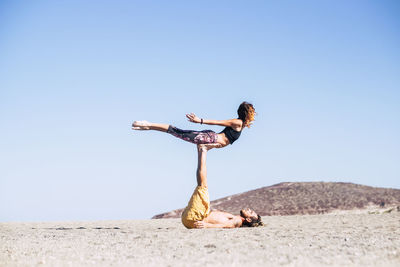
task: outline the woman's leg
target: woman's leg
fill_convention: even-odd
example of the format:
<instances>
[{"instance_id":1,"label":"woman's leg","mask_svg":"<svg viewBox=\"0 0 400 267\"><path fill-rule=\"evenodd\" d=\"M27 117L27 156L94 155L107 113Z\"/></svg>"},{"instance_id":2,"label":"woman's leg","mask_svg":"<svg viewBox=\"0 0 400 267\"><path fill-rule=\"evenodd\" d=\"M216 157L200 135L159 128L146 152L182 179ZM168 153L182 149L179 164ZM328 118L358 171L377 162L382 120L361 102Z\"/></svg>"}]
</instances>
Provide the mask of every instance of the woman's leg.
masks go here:
<instances>
[{"instance_id":1,"label":"woman's leg","mask_svg":"<svg viewBox=\"0 0 400 267\"><path fill-rule=\"evenodd\" d=\"M151 123L146 121L135 121L132 125L134 130L155 130L168 133L172 135L185 141L190 142L196 144L212 144L216 143L218 139L218 135L214 132L210 130L199 131L189 130L183 130L168 124Z\"/></svg>"},{"instance_id":2,"label":"woman's leg","mask_svg":"<svg viewBox=\"0 0 400 267\"><path fill-rule=\"evenodd\" d=\"M216 142L218 137L216 133L210 130L199 131L189 130L183 130L173 126L169 126L167 133L171 134L172 135L185 141L187 141L196 144L211 144Z\"/></svg>"},{"instance_id":3,"label":"woman's leg","mask_svg":"<svg viewBox=\"0 0 400 267\"><path fill-rule=\"evenodd\" d=\"M145 121L135 121L132 125L132 129L137 130L155 130L165 132L167 132L170 125L168 124L152 123Z\"/></svg>"}]
</instances>

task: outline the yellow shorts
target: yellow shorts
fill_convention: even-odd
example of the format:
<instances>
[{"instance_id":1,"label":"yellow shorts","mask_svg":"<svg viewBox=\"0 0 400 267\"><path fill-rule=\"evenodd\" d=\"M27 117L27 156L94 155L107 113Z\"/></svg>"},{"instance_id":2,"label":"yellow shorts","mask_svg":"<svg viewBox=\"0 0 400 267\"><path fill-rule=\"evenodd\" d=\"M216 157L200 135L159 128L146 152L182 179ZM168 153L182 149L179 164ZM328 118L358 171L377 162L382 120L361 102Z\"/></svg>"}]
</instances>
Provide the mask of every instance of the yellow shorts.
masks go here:
<instances>
[{"instance_id":1,"label":"yellow shorts","mask_svg":"<svg viewBox=\"0 0 400 267\"><path fill-rule=\"evenodd\" d=\"M208 188L206 187L197 186L193 193L188 205L184 210L181 217L183 225L187 228L194 228L194 222L202 220L208 216L210 212L210 203L209 199Z\"/></svg>"}]
</instances>

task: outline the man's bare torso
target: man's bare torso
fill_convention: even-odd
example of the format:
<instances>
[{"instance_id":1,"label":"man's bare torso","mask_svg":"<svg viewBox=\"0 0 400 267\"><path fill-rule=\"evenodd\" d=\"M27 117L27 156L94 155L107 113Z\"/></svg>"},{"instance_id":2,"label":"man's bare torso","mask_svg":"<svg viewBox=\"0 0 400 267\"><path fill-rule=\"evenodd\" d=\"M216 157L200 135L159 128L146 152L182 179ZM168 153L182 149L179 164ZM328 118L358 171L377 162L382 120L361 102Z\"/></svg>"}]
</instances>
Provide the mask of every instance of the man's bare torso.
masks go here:
<instances>
[{"instance_id":1,"label":"man's bare torso","mask_svg":"<svg viewBox=\"0 0 400 267\"><path fill-rule=\"evenodd\" d=\"M234 215L227 212L225 212L217 210L212 210L208 216L203 221L208 223L215 224L221 224L233 227L240 227L242 224L242 220L240 216Z\"/></svg>"}]
</instances>

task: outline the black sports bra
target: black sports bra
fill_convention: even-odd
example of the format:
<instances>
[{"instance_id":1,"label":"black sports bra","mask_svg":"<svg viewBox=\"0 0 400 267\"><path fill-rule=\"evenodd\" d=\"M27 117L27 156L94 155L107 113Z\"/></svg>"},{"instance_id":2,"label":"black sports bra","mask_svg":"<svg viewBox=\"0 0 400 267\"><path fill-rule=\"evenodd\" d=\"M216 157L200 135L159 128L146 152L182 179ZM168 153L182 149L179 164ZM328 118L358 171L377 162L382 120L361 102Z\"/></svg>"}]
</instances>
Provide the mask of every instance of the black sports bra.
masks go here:
<instances>
[{"instance_id":1,"label":"black sports bra","mask_svg":"<svg viewBox=\"0 0 400 267\"><path fill-rule=\"evenodd\" d=\"M241 133L241 131L237 131L230 127L226 127L221 133L225 133L226 136L230 143L231 144L232 144L240 137Z\"/></svg>"}]
</instances>

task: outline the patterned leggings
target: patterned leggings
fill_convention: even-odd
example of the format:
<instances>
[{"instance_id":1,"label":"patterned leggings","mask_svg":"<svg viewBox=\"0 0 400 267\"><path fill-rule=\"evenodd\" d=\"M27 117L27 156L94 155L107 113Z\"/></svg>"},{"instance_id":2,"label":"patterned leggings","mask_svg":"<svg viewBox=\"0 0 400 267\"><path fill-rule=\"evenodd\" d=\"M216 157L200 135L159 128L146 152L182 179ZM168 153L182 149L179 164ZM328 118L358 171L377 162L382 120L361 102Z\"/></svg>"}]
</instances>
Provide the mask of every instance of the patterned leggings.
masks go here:
<instances>
[{"instance_id":1,"label":"patterned leggings","mask_svg":"<svg viewBox=\"0 0 400 267\"><path fill-rule=\"evenodd\" d=\"M168 133L176 137L189 142L196 144L207 144L216 143L217 141L217 133L211 130L196 131L190 130L183 130L176 127L170 125L167 131L167 133Z\"/></svg>"}]
</instances>

